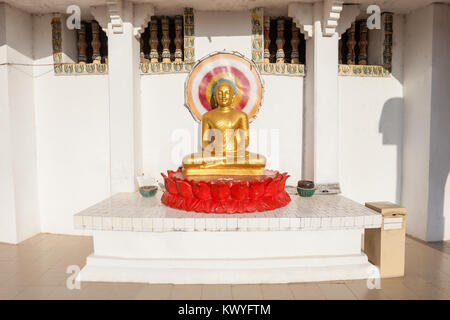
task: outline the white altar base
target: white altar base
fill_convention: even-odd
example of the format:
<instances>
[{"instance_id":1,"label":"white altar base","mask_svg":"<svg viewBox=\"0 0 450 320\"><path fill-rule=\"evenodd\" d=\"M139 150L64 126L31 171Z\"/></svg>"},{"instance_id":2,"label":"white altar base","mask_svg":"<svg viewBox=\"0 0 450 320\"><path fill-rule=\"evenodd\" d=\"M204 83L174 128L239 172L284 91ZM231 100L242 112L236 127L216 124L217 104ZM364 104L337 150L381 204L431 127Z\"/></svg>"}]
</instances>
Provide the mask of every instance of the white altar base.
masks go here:
<instances>
[{"instance_id":1,"label":"white altar base","mask_svg":"<svg viewBox=\"0 0 450 320\"><path fill-rule=\"evenodd\" d=\"M94 252L87 259L87 263L78 276L79 281L133 282L187 284L233 284L256 283L278 283L365 279L373 275L374 269L361 249L362 234L365 228L381 228L381 215L359 204L339 195L318 195L311 198L304 198L291 194L292 201L286 207L268 212L240 214L210 214L186 212L166 207L160 203L161 192L152 198L143 198L137 193L119 193L75 215L74 220L77 228L93 230L94 242Z\"/></svg>"}]
</instances>

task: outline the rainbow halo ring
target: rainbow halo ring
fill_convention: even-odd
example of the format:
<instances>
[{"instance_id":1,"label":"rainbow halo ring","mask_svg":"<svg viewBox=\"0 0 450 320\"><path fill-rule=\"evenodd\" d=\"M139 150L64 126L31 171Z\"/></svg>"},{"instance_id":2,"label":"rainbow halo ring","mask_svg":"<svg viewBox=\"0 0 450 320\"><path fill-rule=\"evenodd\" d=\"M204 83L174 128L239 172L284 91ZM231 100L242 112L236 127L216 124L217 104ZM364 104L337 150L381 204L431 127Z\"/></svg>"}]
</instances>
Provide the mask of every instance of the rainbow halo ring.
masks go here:
<instances>
[{"instance_id":1,"label":"rainbow halo ring","mask_svg":"<svg viewBox=\"0 0 450 320\"><path fill-rule=\"evenodd\" d=\"M218 83L225 81L231 83L235 92L235 98L233 102L234 108L241 111L246 112L250 121L257 113L262 103L263 91L263 84L256 65L251 61L240 54L236 52L216 52L203 58L196 63L192 69L185 83L185 104L193 116L197 121L201 121L203 114L212 110L211 99L215 88Z\"/></svg>"}]
</instances>

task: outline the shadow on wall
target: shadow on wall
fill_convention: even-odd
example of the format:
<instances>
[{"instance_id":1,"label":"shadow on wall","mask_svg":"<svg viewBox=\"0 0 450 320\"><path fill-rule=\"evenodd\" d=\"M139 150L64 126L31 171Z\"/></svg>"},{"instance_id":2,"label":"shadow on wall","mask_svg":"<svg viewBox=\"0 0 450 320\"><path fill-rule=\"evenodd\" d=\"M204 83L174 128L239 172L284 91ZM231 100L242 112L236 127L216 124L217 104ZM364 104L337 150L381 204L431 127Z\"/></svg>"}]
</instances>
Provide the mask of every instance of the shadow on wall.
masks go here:
<instances>
[{"instance_id":1,"label":"shadow on wall","mask_svg":"<svg viewBox=\"0 0 450 320\"><path fill-rule=\"evenodd\" d=\"M397 148L397 166L396 173L397 171L396 188L396 202L401 204L402 170L403 148L403 98L392 98L385 102L381 115L379 125L379 131L383 137L383 145L395 145Z\"/></svg>"}]
</instances>

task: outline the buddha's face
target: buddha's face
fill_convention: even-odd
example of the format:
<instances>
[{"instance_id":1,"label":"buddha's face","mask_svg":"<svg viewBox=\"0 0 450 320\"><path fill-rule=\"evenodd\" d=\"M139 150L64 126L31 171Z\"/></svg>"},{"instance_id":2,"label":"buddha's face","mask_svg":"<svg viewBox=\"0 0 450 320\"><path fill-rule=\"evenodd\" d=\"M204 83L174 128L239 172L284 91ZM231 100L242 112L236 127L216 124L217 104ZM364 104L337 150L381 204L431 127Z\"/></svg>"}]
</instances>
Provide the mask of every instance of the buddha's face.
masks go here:
<instances>
[{"instance_id":1,"label":"buddha's face","mask_svg":"<svg viewBox=\"0 0 450 320\"><path fill-rule=\"evenodd\" d=\"M215 99L219 107L228 107L232 105L234 97L234 92L232 87L229 83L225 82L221 82L215 89Z\"/></svg>"}]
</instances>

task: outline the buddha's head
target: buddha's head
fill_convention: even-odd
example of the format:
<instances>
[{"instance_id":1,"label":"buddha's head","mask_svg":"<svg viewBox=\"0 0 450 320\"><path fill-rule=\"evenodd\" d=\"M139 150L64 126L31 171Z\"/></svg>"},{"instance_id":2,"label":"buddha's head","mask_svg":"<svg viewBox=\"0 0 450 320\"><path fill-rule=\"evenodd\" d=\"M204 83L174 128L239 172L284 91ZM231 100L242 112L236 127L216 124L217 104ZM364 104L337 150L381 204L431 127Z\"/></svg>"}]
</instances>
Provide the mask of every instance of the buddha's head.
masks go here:
<instances>
[{"instance_id":1,"label":"buddha's head","mask_svg":"<svg viewBox=\"0 0 450 320\"><path fill-rule=\"evenodd\" d=\"M216 85L213 96L215 105L212 107L228 107L232 106L234 100L235 94L233 86L227 81L223 81Z\"/></svg>"}]
</instances>

